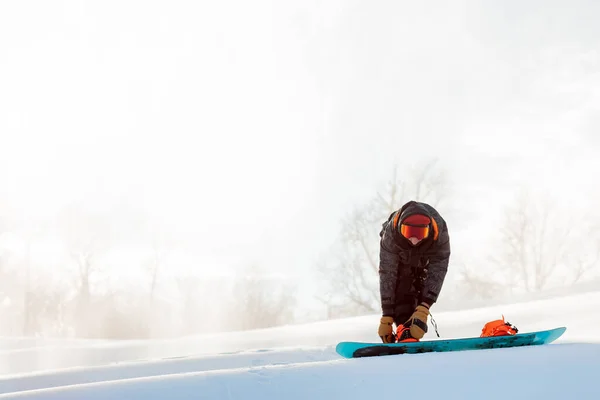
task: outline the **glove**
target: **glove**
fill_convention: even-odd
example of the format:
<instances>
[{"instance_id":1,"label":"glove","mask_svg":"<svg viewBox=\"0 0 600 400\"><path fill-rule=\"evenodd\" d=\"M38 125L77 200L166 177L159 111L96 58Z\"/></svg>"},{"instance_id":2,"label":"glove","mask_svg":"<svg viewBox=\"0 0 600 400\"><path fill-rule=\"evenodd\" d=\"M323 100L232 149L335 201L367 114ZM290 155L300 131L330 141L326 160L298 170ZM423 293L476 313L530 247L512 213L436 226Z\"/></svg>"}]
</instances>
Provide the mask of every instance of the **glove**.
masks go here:
<instances>
[{"instance_id":1,"label":"glove","mask_svg":"<svg viewBox=\"0 0 600 400\"><path fill-rule=\"evenodd\" d=\"M394 321L392 317L388 316L384 316L380 318L380 323L378 333L383 343L391 343L395 342L394 338L392 325Z\"/></svg>"},{"instance_id":2,"label":"glove","mask_svg":"<svg viewBox=\"0 0 600 400\"><path fill-rule=\"evenodd\" d=\"M424 336L428 329L427 325L429 313L429 309L425 306L421 304L417 306L411 317L405 322L404 326L409 327L411 336L416 339L420 339Z\"/></svg>"}]
</instances>

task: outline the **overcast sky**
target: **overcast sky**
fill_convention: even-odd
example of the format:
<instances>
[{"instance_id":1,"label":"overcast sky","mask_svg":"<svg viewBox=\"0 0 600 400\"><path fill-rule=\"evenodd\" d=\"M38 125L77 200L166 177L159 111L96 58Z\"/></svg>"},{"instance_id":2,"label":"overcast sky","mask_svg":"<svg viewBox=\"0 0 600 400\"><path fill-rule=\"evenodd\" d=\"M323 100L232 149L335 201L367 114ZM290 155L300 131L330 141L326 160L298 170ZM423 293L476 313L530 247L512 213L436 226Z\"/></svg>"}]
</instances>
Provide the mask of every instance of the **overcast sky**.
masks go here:
<instances>
[{"instance_id":1,"label":"overcast sky","mask_svg":"<svg viewBox=\"0 0 600 400\"><path fill-rule=\"evenodd\" d=\"M113 1L93 2L4 1L0 6L0 203L12 219L29 222L55 216L71 203L81 202L91 209L109 209L115 204L139 210L163 221L196 243L197 256L213 269L234 268L255 261L270 269L302 274L335 238L341 217L388 181L394 163L410 166L436 156L448 170L458 213L448 217L451 229L456 226L454 252L468 254L479 228L494 219L519 185L544 188L568 202L592 202L598 170L600 87L600 3L593 1L501 1L375 2L373 1L275 1Z\"/></svg>"}]
</instances>

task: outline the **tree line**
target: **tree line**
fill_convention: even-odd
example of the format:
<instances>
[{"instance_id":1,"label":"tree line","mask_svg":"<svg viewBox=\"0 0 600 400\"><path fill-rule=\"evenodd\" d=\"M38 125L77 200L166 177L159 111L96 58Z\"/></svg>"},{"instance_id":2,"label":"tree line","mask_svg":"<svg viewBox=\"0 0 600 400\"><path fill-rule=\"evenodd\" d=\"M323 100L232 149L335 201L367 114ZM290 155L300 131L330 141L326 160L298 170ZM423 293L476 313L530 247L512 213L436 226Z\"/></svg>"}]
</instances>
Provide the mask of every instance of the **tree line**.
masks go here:
<instances>
[{"instance_id":1,"label":"tree line","mask_svg":"<svg viewBox=\"0 0 600 400\"><path fill-rule=\"evenodd\" d=\"M249 265L246 270L222 275L203 276L174 268L168 257L174 253L188 251L195 245L169 235L168 230L133 210L109 211L103 214L74 206L66 209L53 220L23 227L3 224L1 235L4 242L13 237L23 244L19 250L5 248L0 254L0 335L130 339L176 336L212 332L266 328L295 322L294 316L301 312L297 297L300 283L269 275L257 265ZM499 222L485 232L477 231L473 235L488 234L489 250L483 249L481 258L471 258L469 249L454 248L446 284L438 302L491 300L522 293L537 293L553 287L572 285L597 276L600 254L599 220L584 212L571 213L562 208L548 195L525 189L517 192L504 210L489 210L498 214ZM323 311L312 316L312 320L353 316L379 312L378 264L379 232L382 222L405 202L412 199L428 202L439 210L451 227L456 215L465 212L446 171L435 159L413 167L392 169L388 183L375 192L370 200L351 209L341 221L338 240L313 267L315 284L320 287L317 299ZM42 239L54 238L54 245L62 256L53 262L37 259L35 249ZM143 249L127 260L125 268L111 268L110 254L119 250ZM130 277L122 276L123 269L130 273Z\"/></svg>"},{"instance_id":2,"label":"tree line","mask_svg":"<svg viewBox=\"0 0 600 400\"><path fill-rule=\"evenodd\" d=\"M499 223L484 229L473 229L471 236L475 239L482 235L488 237L485 249L477 249L481 243L474 240L473 249L481 252L483 256L471 257L469 248L453 246L448 276L438 303L466 303L473 301L509 300L515 295L535 294L556 287L567 288L591 279L598 279L600 260L600 220L593 210L582 210L570 205L562 206L552 198L552 194L525 187L515 189L513 197L503 210L491 208L487 212L499 215ZM436 158L411 168L394 168L389 181L366 202L358 205L348 213L341 225L339 239L328 254L323 257L317 268L325 287L319 299L326 309L328 318L354 316L380 312L378 271L379 253L379 231L384 220L408 200L424 201L438 209L449 224L452 244L455 216L471 214L461 203L460 194L453 193L451 179ZM464 224L470 223L467 217Z\"/></svg>"},{"instance_id":3,"label":"tree line","mask_svg":"<svg viewBox=\"0 0 600 400\"><path fill-rule=\"evenodd\" d=\"M235 331L276 326L289 321L289 310L293 312L296 288L293 282L266 274L258 265L248 265L245 270L218 274L219 266L190 265L182 269L169 257L176 253L191 253L190 248L198 244L170 234L168 227L155 224L135 210L90 211L79 204L65 209L54 219L31 224L4 224L0 237L4 245L0 254L0 335L92 338L97 339L136 339L177 336L224 331ZM53 253L55 258L44 259L43 255ZM210 273L197 274L196 269ZM37 249L46 245L45 252ZM127 260L114 259L125 256Z\"/></svg>"}]
</instances>

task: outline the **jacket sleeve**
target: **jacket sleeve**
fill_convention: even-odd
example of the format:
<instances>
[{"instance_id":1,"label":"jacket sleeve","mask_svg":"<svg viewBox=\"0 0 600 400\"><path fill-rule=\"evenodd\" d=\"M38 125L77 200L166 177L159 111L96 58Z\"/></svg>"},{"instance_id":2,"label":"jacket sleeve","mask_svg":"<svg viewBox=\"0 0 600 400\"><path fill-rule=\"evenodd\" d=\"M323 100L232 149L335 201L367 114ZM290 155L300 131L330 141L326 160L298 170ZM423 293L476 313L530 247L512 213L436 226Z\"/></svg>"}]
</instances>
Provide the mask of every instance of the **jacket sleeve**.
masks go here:
<instances>
[{"instance_id":1,"label":"jacket sleeve","mask_svg":"<svg viewBox=\"0 0 600 400\"><path fill-rule=\"evenodd\" d=\"M394 241L392 227L392 217L384 223L380 233L379 276L381 307L383 315L393 316L395 304L395 296L399 262L399 250Z\"/></svg>"},{"instance_id":2,"label":"jacket sleeve","mask_svg":"<svg viewBox=\"0 0 600 400\"><path fill-rule=\"evenodd\" d=\"M440 235L438 244L432 248L432 252L429 256L429 264L427 268L427 276L423 285L423 289L420 301L424 301L431 305L436 302L441 291L447 272L451 252L448 232L447 229L443 229Z\"/></svg>"}]
</instances>

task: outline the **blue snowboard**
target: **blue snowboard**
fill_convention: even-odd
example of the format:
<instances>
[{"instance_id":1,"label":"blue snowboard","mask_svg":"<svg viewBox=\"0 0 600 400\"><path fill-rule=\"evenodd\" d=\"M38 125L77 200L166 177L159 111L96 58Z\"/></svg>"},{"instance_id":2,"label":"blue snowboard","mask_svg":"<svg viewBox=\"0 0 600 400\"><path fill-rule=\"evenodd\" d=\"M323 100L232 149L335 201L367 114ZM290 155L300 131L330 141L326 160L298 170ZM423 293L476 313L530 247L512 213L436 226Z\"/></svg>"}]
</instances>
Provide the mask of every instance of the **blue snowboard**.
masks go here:
<instances>
[{"instance_id":1,"label":"blue snowboard","mask_svg":"<svg viewBox=\"0 0 600 400\"><path fill-rule=\"evenodd\" d=\"M527 333L519 333L515 335L505 336L461 338L445 340L435 340L415 342L393 343L388 344L380 343L348 342L339 342L336 347L336 352L343 357L350 358L369 357L402 354L412 354L434 352L444 352L489 349L541 345L549 344L557 339L566 331L566 326L553 329Z\"/></svg>"}]
</instances>

